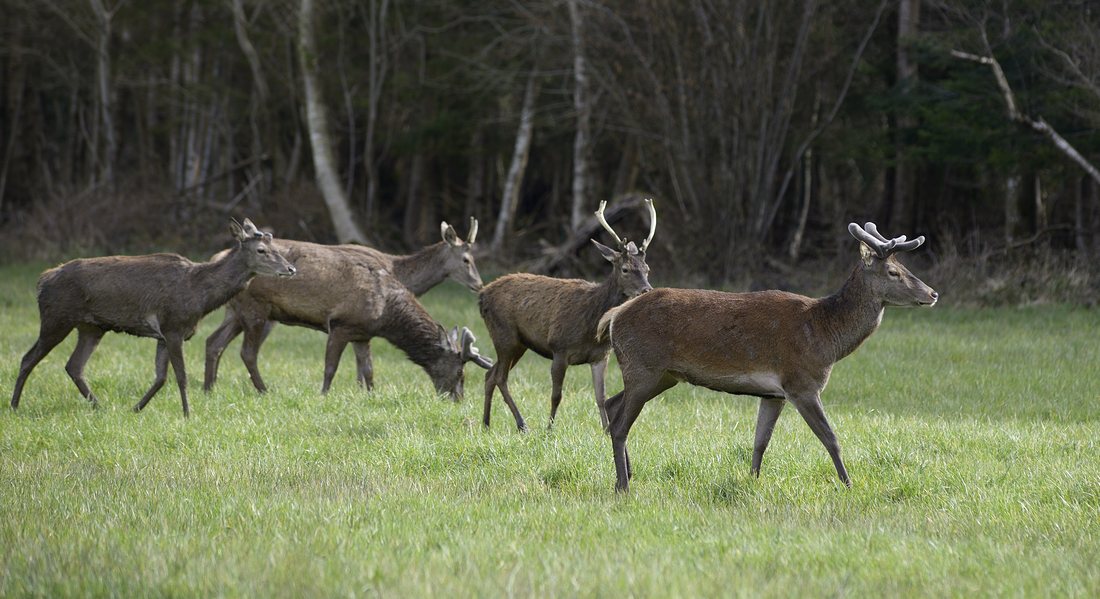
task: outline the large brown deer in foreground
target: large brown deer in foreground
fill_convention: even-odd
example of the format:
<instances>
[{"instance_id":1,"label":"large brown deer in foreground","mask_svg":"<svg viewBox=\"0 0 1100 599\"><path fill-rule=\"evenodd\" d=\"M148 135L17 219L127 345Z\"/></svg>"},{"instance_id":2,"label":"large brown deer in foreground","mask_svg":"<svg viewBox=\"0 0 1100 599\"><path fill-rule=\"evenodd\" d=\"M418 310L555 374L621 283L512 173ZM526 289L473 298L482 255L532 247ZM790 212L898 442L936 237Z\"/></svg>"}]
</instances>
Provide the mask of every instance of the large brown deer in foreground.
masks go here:
<instances>
[{"instance_id":1,"label":"large brown deer in foreground","mask_svg":"<svg viewBox=\"0 0 1100 599\"><path fill-rule=\"evenodd\" d=\"M751 470L758 476L763 456L785 401L792 403L830 454L841 482L851 486L836 437L819 401L833 365L856 349L879 326L885 306L932 306L939 295L899 263L894 253L914 250L925 241L923 236L907 242L905 236L888 240L879 234L873 222L861 227L852 222L848 230L860 243L861 259L842 288L830 297L815 299L779 291L732 293L702 290L657 289L608 312L599 323L598 336L610 338L623 375L624 390L607 401L618 491L627 491L632 472L626 442L629 431L646 402L681 381L724 392L760 397Z\"/></svg>"},{"instance_id":2,"label":"large brown deer in foreground","mask_svg":"<svg viewBox=\"0 0 1100 599\"><path fill-rule=\"evenodd\" d=\"M528 429L510 393L507 385L509 372L528 349L552 360L551 370L552 386L549 426L553 424L562 394L562 386L567 366L590 363L597 405L604 429L608 424L605 406L605 376L610 343L596 340L595 334L597 322L607 310L651 289L645 252L655 233L656 213L651 200L646 199L650 217L650 232L640 248L617 235L602 215L607 202L601 202L596 218L618 243L618 251L591 240L611 266L611 272L603 283L597 284L582 280L560 279L523 273L507 275L491 283L481 291L479 299L480 311L492 338L497 357L496 365L486 374L483 425L489 427L494 390L498 387L520 430Z\"/></svg>"},{"instance_id":3,"label":"large brown deer in foreground","mask_svg":"<svg viewBox=\"0 0 1100 599\"><path fill-rule=\"evenodd\" d=\"M83 376L84 366L107 330L157 339L155 382L134 409L140 411L163 386L170 360L179 386L184 416L189 414L182 343L192 336L198 323L204 315L219 307L245 287L255 274L290 277L296 270L273 246L271 236L261 232L246 218L242 227L233 222L232 229L238 244L218 259L204 263L195 263L177 254L159 254L143 256L116 256L73 260L43 273L37 284L41 325L38 339L23 358L11 401L12 408L17 409L26 380L35 366L76 327L80 338L65 368L82 395L94 405L98 404Z\"/></svg>"},{"instance_id":4,"label":"large brown deer in foreground","mask_svg":"<svg viewBox=\"0 0 1100 599\"><path fill-rule=\"evenodd\" d=\"M328 391L346 345L381 337L391 342L428 373L437 390L457 399L463 395L463 364L470 360L486 369L493 363L478 354L472 333L467 329L447 331L430 316L410 290L394 277L384 263L355 247L322 245L304 242L281 242L279 246L288 260L298 268L298 276L287 280L256 279L236 297L242 313L248 315L244 327L246 348L242 353L253 382L260 391L266 389L259 372L254 348L268 320L315 329L328 334L322 392Z\"/></svg>"},{"instance_id":5,"label":"large brown deer in foreground","mask_svg":"<svg viewBox=\"0 0 1100 599\"><path fill-rule=\"evenodd\" d=\"M441 223L441 241L426 247L410 255L391 255L366 246L351 245L339 246L347 249L361 252L380 267L387 270L414 294L419 296L449 278L476 292L482 288L482 282L472 251L478 229L477 219L471 217L467 241L463 241L453 227L446 222ZM242 297L232 299L227 303L223 322L206 340L206 356L204 380L204 390L209 391L215 383L220 359L227 345L242 332L246 332L245 340L242 344L241 357L246 364L256 362L260 348L274 326L274 321L262 320L256 313L256 305ZM373 370L369 339L352 343L356 357L358 381L369 389L373 386ZM252 377L253 384L262 392L266 389L258 374ZM293 247L299 242L280 240L276 243L283 248ZM316 289L302 289L312 295L316 293Z\"/></svg>"}]
</instances>

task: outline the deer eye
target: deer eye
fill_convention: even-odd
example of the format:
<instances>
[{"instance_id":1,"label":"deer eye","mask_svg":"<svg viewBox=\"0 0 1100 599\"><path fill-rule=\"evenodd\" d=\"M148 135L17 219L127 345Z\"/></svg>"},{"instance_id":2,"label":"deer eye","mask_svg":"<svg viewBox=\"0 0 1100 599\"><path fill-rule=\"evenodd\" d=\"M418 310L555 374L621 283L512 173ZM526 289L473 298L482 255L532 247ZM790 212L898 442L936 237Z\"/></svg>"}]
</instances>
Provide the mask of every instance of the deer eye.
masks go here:
<instances>
[{"instance_id":1,"label":"deer eye","mask_svg":"<svg viewBox=\"0 0 1100 599\"><path fill-rule=\"evenodd\" d=\"M900 273L898 270L894 269L890 269L887 274L891 277L896 278L900 277Z\"/></svg>"},{"instance_id":2,"label":"deer eye","mask_svg":"<svg viewBox=\"0 0 1100 599\"><path fill-rule=\"evenodd\" d=\"M471 259L468 257L463 257L463 261L465 264L469 264L471 263Z\"/></svg>"},{"instance_id":3,"label":"deer eye","mask_svg":"<svg viewBox=\"0 0 1100 599\"><path fill-rule=\"evenodd\" d=\"M266 249L262 246L258 246L256 251L260 254L264 254L266 253Z\"/></svg>"}]
</instances>

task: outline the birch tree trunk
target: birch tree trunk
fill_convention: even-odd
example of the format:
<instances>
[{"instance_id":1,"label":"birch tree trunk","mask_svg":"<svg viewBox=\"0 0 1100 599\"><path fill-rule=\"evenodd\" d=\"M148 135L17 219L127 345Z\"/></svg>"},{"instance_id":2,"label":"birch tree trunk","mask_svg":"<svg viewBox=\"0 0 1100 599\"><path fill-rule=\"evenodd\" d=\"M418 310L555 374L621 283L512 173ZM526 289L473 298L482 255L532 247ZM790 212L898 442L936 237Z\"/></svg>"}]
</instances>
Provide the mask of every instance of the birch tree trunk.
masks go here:
<instances>
[{"instance_id":1,"label":"birch tree trunk","mask_svg":"<svg viewBox=\"0 0 1100 599\"><path fill-rule=\"evenodd\" d=\"M313 29L314 0L301 0L299 16L299 52L306 106L308 126L316 178L329 212L338 240L342 243L366 243L367 239L355 222L350 206L334 164L332 144L317 74L318 62Z\"/></svg>"},{"instance_id":2,"label":"birch tree trunk","mask_svg":"<svg viewBox=\"0 0 1100 599\"><path fill-rule=\"evenodd\" d=\"M586 191L588 186L588 161L590 140L591 104L589 89L582 22L578 0L568 0L574 57L574 106L577 117L574 147L571 218L570 223L571 229L575 232L586 220L588 204Z\"/></svg>"},{"instance_id":3,"label":"birch tree trunk","mask_svg":"<svg viewBox=\"0 0 1100 599\"><path fill-rule=\"evenodd\" d=\"M532 140L535 102L538 87L533 69L528 78L512 159L505 181L500 209L495 230L490 246L490 251L496 253L500 251L506 234L510 233L518 202L518 198L524 175Z\"/></svg>"}]
</instances>

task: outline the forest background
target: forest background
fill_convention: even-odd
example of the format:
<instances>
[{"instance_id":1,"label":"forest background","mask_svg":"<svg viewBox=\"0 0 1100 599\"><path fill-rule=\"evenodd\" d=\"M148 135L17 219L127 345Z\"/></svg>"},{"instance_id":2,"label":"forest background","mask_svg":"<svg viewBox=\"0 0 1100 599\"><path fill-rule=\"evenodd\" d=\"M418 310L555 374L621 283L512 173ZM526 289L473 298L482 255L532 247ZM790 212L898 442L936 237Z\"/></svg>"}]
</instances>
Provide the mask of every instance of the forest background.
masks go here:
<instances>
[{"instance_id":1,"label":"forest background","mask_svg":"<svg viewBox=\"0 0 1100 599\"><path fill-rule=\"evenodd\" d=\"M489 272L524 269L560 274L600 276L599 257L584 247L598 201L609 200L619 232L637 240L648 226L639 198L655 197L660 221L650 253L655 285L828 288L855 254L844 227L851 221L874 220L887 235L927 235L927 249L917 255L923 278L962 303L1094 302L1100 291L1100 172L1100 4L1087 0L682 0L413 0L0 0L0 259L11 261L166 249L201 258L228 243L227 218L247 216L281 236L322 242L357 241L403 252L437 240L441 219L465 227L470 215L479 218L478 257Z\"/></svg>"}]
</instances>

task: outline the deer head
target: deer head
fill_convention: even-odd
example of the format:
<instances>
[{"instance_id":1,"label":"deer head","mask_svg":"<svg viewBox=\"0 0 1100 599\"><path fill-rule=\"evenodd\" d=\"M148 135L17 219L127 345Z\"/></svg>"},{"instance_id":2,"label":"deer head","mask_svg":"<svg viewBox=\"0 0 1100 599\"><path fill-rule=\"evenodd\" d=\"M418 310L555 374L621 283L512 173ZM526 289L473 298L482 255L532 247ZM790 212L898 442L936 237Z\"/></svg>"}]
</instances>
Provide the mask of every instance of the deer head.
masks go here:
<instances>
[{"instance_id":1,"label":"deer head","mask_svg":"<svg viewBox=\"0 0 1100 599\"><path fill-rule=\"evenodd\" d=\"M612 263L620 288L627 297L634 297L653 289L648 280L649 267L646 263L646 250L655 233L656 223L656 213L651 198L644 199L650 215L650 229L648 235L640 249L632 242L618 236L603 216L607 201L602 201L595 215L598 221L617 243L618 251L603 245L594 239L591 240L606 260Z\"/></svg>"},{"instance_id":2,"label":"deer head","mask_svg":"<svg viewBox=\"0 0 1100 599\"><path fill-rule=\"evenodd\" d=\"M925 240L924 235L908 241L905 236L888 239L879 233L875 224L869 221L862 227L855 223L850 223L847 230L860 242L861 266L864 278L869 286L873 297L882 301L883 305L900 306L932 306L938 301L938 294L901 264L895 254L899 252L916 250Z\"/></svg>"},{"instance_id":3,"label":"deer head","mask_svg":"<svg viewBox=\"0 0 1100 599\"><path fill-rule=\"evenodd\" d=\"M456 326L448 333L444 328L440 327L446 346L446 350L444 356L428 370L438 392L447 394L453 402L463 399L464 389L464 366L466 362L472 362L484 369L488 369L493 366L493 361L481 355L478 349L474 345L476 339L472 332L466 327L462 327L461 332Z\"/></svg>"},{"instance_id":4,"label":"deer head","mask_svg":"<svg viewBox=\"0 0 1100 599\"><path fill-rule=\"evenodd\" d=\"M472 250L478 230L478 223L475 217L471 217L468 237L465 242L461 239L453 226L444 221L441 224L441 237L448 247L444 268L448 277L476 292L482 288L483 283L476 265Z\"/></svg>"},{"instance_id":5,"label":"deer head","mask_svg":"<svg viewBox=\"0 0 1100 599\"><path fill-rule=\"evenodd\" d=\"M259 275L275 275L281 277L290 277L296 273L296 268L285 259L272 245L272 235L259 230L247 217L242 225L233 220L231 224L231 232L238 242L238 247L244 258L247 268L252 272Z\"/></svg>"}]
</instances>

